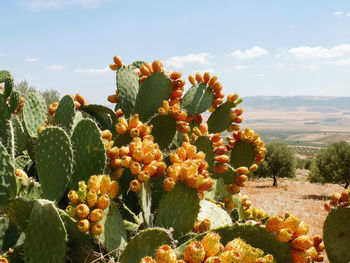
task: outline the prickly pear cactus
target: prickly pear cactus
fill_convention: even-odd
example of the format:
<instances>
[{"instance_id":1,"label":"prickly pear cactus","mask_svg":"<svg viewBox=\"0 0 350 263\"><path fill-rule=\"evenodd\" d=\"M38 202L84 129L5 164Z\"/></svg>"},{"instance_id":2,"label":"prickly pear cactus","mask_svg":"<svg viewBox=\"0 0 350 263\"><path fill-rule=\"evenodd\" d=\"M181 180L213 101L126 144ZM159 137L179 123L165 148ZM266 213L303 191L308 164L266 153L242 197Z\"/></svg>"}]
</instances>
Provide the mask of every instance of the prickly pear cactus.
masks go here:
<instances>
[{"instance_id":1,"label":"prickly pear cactus","mask_svg":"<svg viewBox=\"0 0 350 263\"><path fill-rule=\"evenodd\" d=\"M325 243L320 236L307 237L308 225L290 214L269 216L265 211L253 207L248 197L240 194L240 189L247 184L249 174L255 172L264 158L266 149L259 135L249 128L241 130L243 108L236 107L243 101L236 93L225 96L218 78L207 73L188 76L189 86L179 71L168 72L159 59L150 63L139 60L127 65L116 55L110 67L116 74L116 91L107 97L109 102L115 104L113 108L87 103L81 94L67 95L47 108L41 95L32 93L23 98L14 88L14 80L8 71L0 71L0 104L0 223L1 249L0 262L105 262L139 263L152 262L261 262L321 262L324 245L328 246L327 251L335 263L340 258L346 258L347 228L340 223L347 210L331 212L325 226ZM337 253L333 246L342 246ZM222 137L225 130L229 136Z\"/></svg>"}]
</instances>

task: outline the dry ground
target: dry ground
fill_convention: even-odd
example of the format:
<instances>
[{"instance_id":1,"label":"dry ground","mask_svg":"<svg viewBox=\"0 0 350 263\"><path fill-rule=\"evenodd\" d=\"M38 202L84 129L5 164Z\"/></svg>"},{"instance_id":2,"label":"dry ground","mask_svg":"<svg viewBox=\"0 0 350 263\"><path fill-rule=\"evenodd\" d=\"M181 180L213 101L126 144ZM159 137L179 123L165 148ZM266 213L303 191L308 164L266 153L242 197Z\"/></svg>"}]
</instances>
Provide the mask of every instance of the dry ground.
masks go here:
<instances>
[{"instance_id":1,"label":"dry ground","mask_svg":"<svg viewBox=\"0 0 350 263\"><path fill-rule=\"evenodd\" d=\"M330 199L331 195L335 192L340 192L344 189L339 185L327 184L323 185L319 184L311 184L305 180L305 173L300 169L297 173L297 179L278 179L278 187L272 187L272 179L261 179L249 181L246 187L241 188L241 194L247 194L252 203L252 207L262 208L271 215L276 214L285 214L287 211L291 213L309 224L309 234L312 236L318 234L322 234L323 223L328 213L324 210L323 205L325 201Z\"/></svg>"}]
</instances>

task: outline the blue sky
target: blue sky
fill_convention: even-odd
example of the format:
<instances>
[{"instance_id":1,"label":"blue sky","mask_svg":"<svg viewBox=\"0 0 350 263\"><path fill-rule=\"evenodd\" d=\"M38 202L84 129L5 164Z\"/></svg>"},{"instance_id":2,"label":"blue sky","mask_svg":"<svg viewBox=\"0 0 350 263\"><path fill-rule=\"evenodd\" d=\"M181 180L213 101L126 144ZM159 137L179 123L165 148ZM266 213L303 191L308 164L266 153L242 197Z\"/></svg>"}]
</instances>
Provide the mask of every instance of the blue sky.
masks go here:
<instances>
[{"instance_id":1,"label":"blue sky","mask_svg":"<svg viewBox=\"0 0 350 263\"><path fill-rule=\"evenodd\" d=\"M242 1L228 0L208 1L134 1L102 0L1 0L0 69L9 69L17 81L25 79L40 90L57 89L62 95L79 92L91 102L98 103L105 103L106 96L113 93L115 89L115 74L107 69L114 55L118 54L127 64L137 60L151 61L161 58L168 70L181 70L185 75L198 71L209 71L216 75L223 84L225 93L237 92L242 96L267 95L279 95L283 96L306 95L350 96L350 0L279 0L250 0Z\"/></svg>"}]
</instances>

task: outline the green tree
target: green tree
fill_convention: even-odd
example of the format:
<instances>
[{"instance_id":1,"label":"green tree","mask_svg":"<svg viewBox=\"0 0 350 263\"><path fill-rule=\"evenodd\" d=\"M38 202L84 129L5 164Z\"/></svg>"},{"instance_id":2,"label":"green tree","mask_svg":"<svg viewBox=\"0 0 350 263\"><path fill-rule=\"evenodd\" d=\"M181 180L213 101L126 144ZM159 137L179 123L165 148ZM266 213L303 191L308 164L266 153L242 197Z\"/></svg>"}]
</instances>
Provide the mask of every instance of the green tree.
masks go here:
<instances>
[{"instance_id":1,"label":"green tree","mask_svg":"<svg viewBox=\"0 0 350 263\"><path fill-rule=\"evenodd\" d=\"M295 177L296 158L295 158L293 150L287 146L287 144L279 142L271 142L266 145L267 150L264 162L260 166L256 173L257 177L269 177L273 178L273 186L277 186L277 177L281 178L288 177L290 178Z\"/></svg>"},{"instance_id":2,"label":"green tree","mask_svg":"<svg viewBox=\"0 0 350 263\"><path fill-rule=\"evenodd\" d=\"M336 183L342 185L346 188L348 188L350 184L350 145L343 141L331 144L326 148L319 151L316 156L314 163L312 165L311 172L309 178L310 182L327 183Z\"/></svg>"},{"instance_id":3,"label":"green tree","mask_svg":"<svg viewBox=\"0 0 350 263\"><path fill-rule=\"evenodd\" d=\"M56 101L59 101L60 97L59 92L56 90L51 89L49 90L46 89L45 91L39 91L33 86L29 86L28 82L25 80L15 84L15 89L19 91L23 97L28 93L31 92L37 92L41 94L44 98L46 102L47 106Z\"/></svg>"}]
</instances>

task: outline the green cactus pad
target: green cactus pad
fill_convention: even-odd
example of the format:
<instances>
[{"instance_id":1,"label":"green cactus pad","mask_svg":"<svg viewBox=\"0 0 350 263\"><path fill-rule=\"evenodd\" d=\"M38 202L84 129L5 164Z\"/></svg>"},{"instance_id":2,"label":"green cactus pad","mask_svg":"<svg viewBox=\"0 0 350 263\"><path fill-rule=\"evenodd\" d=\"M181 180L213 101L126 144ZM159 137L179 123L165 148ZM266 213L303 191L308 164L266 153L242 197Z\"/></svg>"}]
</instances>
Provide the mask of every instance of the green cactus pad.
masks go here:
<instances>
[{"instance_id":1,"label":"green cactus pad","mask_svg":"<svg viewBox=\"0 0 350 263\"><path fill-rule=\"evenodd\" d=\"M163 227L168 229L172 227L174 230L173 234L176 239L192 230L195 222L197 218L199 211L199 204L200 200L197 193L196 189L188 187L185 183L180 182L176 184L173 190L165 194L163 198L160 203L158 213L156 219L156 225Z\"/></svg>"},{"instance_id":2,"label":"green cactus pad","mask_svg":"<svg viewBox=\"0 0 350 263\"><path fill-rule=\"evenodd\" d=\"M150 228L145 230L141 231L131 239L126 247L122 253L119 260L122 263L139 263L142 258L148 256L154 257L155 253L159 246L164 245L172 245L172 239L168 231L164 229L158 228Z\"/></svg>"},{"instance_id":3,"label":"green cactus pad","mask_svg":"<svg viewBox=\"0 0 350 263\"><path fill-rule=\"evenodd\" d=\"M72 127L74 118L75 116L75 106L73 98L69 95L65 95L60 101L55 114L54 116L55 124L63 128L67 131L70 131Z\"/></svg>"},{"instance_id":4,"label":"green cactus pad","mask_svg":"<svg viewBox=\"0 0 350 263\"><path fill-rule=\"evenodd\" d=\"M119 147L125 146L129 144L132 140L132 139L129 133L127 132L128 133L118 135L115 140L115 145Z\"/></svg>"},{"instance_id":5,"label":"green cactus pad","mask_svg":"<svg viewBox=\"0 0 350 263\"><path fill-rule=\"evenodd\" d=\"M139 68L147 62L143 61L134 61L131 65L136 68Z\"/></svg>"},{"instance_id":6,"label":"green cactus pad","mask_svg":"<svg viewBox=\"0 0 350 263\"><path fill-rule=\"evenodd\" d=\"M0 73L0 83L4 83L10 76L11 78L11 76L10 72L9 72L5 70L1 70Z\"/></svg>"},{"instance_id":7,"label":"green cactus pad","mask_svg":"<svg viewBox=\"0 0 350 263\"><path fill-rule=\"evenodd\" d=\"M13 90L14 86L14 80L12 76L10 76L5 80L4 91L4 95L7 99L10 96Z\"/></svg>"},{"instance_id":8,"label":"green cactus pad","mask_svg":"<svg viewBox=\"0 0 350 263\"><path fill-rule=\"evenodd\" d=\"M205 153L205 159L207 162L209 166L208 170L211 172L213 168L214 164L214 147L212 141L206 136L200 136L194 143L194 144L197 148L197 151L201 151Z\"/></svg>"},{"instance_id":9,"label":"green cactus pad","mask_svg":"<svg viewBox=\"0 0 350 263\"><path fill-rule=\"evenodd\" d=\"M323 229L323 236L326 250L329 261L333 263L337 263L350 262L350 252L349 248L350 244L350 208L337 207L333 209L328 215L325 221Z\"/></svg>"},{"instance_id":10,"label":"green cactus pad","mask_svg":"<svg viewBox=\"0 0 350 263\"><path fill-rule=\"evenodd\" d=\"M76 111L75 114L73 121L72 129L74 129L78 122L79 122L84 118L82 112L80 111Z\"/></svg>"},{"instance_id":11,"label":"green cactus pad","mask_svg":"<svg viewBox=\"0 0 350 263\"><path fill-rule=\"evenodd\" d=\"M232 122L229 112L231 108L235 107L235 103L231 102L225 102L216 109L215 112L211 113L210 117L209 117L207 122L208 126L208 129L209 133L218 133L222 132L228 128Z\"/></svg>"},{"instance_id":12,"label":"green cactus pad","mask_svg":"<svg viewBox=\"0 0 350 263\"><path fill-rule=\"evenodd\" d=\"M106 163L106 155L104 145L101 136L100 131L95 123L91 120L87 119L82 119L76 126L73 132L71 139L73 146L74 155L75 161L73 168L73 174L71 180L71 187L76 189L77 183L81 180L87 180L90 176L102 173Z\"/></svg>"},{"instance_id":13,"label":"green cactus pad","mask_svg":"<svg viewBox=\"0 0 350 263\"><path fill-rule=\"evenodd\" d=\"M27 179L21 178L17 178L16 176L17 185L18 193L17 191L17 196L23 198L27 200L34 200L39 199L43 197L43 192L42 194L41 185L38 183Z\"/></svg>"},{"instance_id":14,"label":"green cactus pad","mask_svg":"<svg viewBox=\"0 0 350 263\"><path fill-rule=\"evenodd\" d=\"M72 147L69 138L63 129L58 127L48 127L41 132L36 142L35 158L39 179L42 186L44 197L50 200L58 202L62 197L67 187L72 173L73 157Z\"/></svg>"},{"instance_id":15,"label":"green cactus pad","mask_svg":"<svg viewBox=\"0 0 350 263\"><path fill-rule=\"evenodd\" d=\"M19 106L21 97L21 96L20 92L16 91L12 91L10 98L10 107L9 109L12 114Z\"/></svg>"},{"instance_id":16,"label":"green cactus pad","mask_svg":"<svg viewBox=\"0 0 350 263\"><path fill-rule=\"evenodd\" d=\"M227 165L228 167L228 171L224 173L220 174L214 173L212 175L213 178L222 178L225 184L231 184L235 183L237 174L235 172L233 168L229 165Z\"/></svg>"},{"instance_id":17,"label":"green cactus pad","mask_svg":"<svg viewBox=\"0 0 350 263\"><path fill-rule=\"evenodd\" d=\"M129 118L132 112L133 108L135 104L136 98L140 88L139 83L139 78L137 74L132 67L123 66L118 69L116 76L116 80L118 92L118 97L121 108L126 118Z\"/></svg>"},{"instance_id":18,"label":"green cactus pad","mask_svg":"<svg viewBox=\"0 0 350 263\"><path fill-rule=\"evenodd\" d=\"M18 228L22 231L25 232L27 227L28 221L35 201L33 200L27 200L23 198L19 197L8 202L7 216L11 219L10 220L15 223Z\"/></svg>"},{"instance_id":19,"label":"green cactus pad","mask_svg":"<svg viewBox=\"0 0 350 263\"><path fill-rule=\"evenodd\" d=\"M142 184L141 192L140 190L139 193L139 199L142 213L144 220L145 225L148 226L152 226L153 216L151 213L152 198L151 197L151 184L150 180Z\"/></svg>"},{"instance_id":20,"label":"green cactus pad","mask_svg":"<svg viewBox=\"0 0 350 263\"><path fill-rule=\"evenodd\" d=\"M47 109L45 101L41 94L33 93L28 93L24 99L23 106L23 118L26 130L31 137L36 137L38 128L44 125L47 115Z\"/></svg>"},{"instance_id":21,"label":"green cactus pad","mask_svg":"<svg viewBox=\"0 0 350 263\"><path fill-rule=\"evenodd\" d=\"M22 232L17 228L15 224L11 222L5 217L0 217L0 254L2 250L2 252L6 252L9 248L22 244L24 240L24 232L22 235Z\"/></svg>"},{"instance_id":22,"label":"green cactus pad","mask_svg":"<svg viewBox=\"0 0 350 263\"><path fill-rule=\"evenodd\" d=\"M14 132L14 136L16 148L16 152L19 153L20 153L26 149L26 146L28 141L28 137L29 137L22 124L22 123L18 117L19 116L13 116L12 121L13 128Z\"/></svg>"},{"instance_id":23,"label":"green cactus pad","mask_svg":"<svg viewBox=\"0 0 350 263\"><path fill-rule=\"evenodd\" d=\"M177 128L176 121L172 115L162 116L157 115L151 119L149 123L149 125L153 125L152 131L151 134L154 138L154 141L159 144L160 149L163 150L168 148L171 142L172 142L177 130Z\"/></svg>"},{"instance_id":24,"label":"green cactus pad","mask_svg":"<svg viewBox=\"0 0 350 263\"><path fill-rule=\"evenodd\" d=\"M79 108L81 110L88 113L95 118L97 122L101 125L102 129L108 129L112 131L113 134L114 132L114 124L116 124L118 120L117 116L116 115L114 111L109 108L101 105L93 104L88 104L90 105L85 105Z\"/></svg>"},{"instance_id":25,"label":"green cactus pad","mask_svg":"<svg viewBox=\"0 0 350 263\"><path fill-rule=\"evenodd\" d=\"M253 145L246 142L240 141L238 142L237 142L235 146L232 148L230 158L230 163L234 169L244 166L249 168L252 164L253 166L255 159L255 149Z\"/></svg>"},{"instance_id":26,"label":"green cactus pad","mask_svg":"<svg viewBox=\"0 0 350 263\"><path fill-rule=\"evenodd\" d=\"M2 143L0 141L0 204L2 203L6 203L7 200L15 197L17 190L16 178L14 172L14 168L11 159Z\"/></svg>"},{"instance_id":27,"label":"green cactus pad","mask_svg":"<svg viewBox=\"0 0 350 263\"><path fill-rule=\"evenodd\" d=\"M24 244L25 258L25 262L32 263L42 262L43 258L48 263L66 263L67 235L66 230L63 222L56 208L52 202L40 198L34 205L29 220Z\"/></svg>"},{"instance_id":28,"label":"green cactus pad","mask_svg":"<svg viewBox=\"0 0 350 263\"><path fill-rule=\"evenodd\" d=\"M172 90L172 84L170 79L167 75L162 72L155 72L150 75L141 85L139 92L137 96L134 109L134 113L138 113L141 121L145 122L158 111L158 108L162 106L163 101L169 100Z\"/></svg>"},{"instance_id":29,"label":"green cactus pad","mask_svg":"<svg viewBox=\"0 0 350 263\"><path fill-rule=\"evenodd\" d=\"M188 90L185 94L182 100L181 106L182 110L186 111L188 115L197 115L209 109L211 106L213 102L214 98L214 94L211 89L210 86L205 83L197 83Z\"/></svg>"},{"instance_id":30,"label":"green cactus pad","mask_svg":"<svg viewBox=\"0 0 350 263\"><path fill-rule=\"evenodd\" d=\"M127 241L127 234L124 225L123 219L121 216L118 206L115 202L111 202L113 203L110 205L108 214L104 223L104 230L102 236L101 234L102 238L104 245L104 246L108 252L112 251L118 248L123 247L126 245Z\"/></svg>"},{"instance_id":31,"label":"green cactus pad","mask_svg":"<svg viewBox=\"0 0 350 263\"><path fill-rule=\"evenodd\" d=\"M234 239L239 237L245 241L253 247L262 249L265 253L273 255L276 262L293 262L290 253L290 246L288 242L284 243L280 242L275 238L273 233L268 233L265 228L265 227L258 224L251 225L245 224L233 224L235 225L222 227L210 230L210 232L214 232L218 233L221 237L221 243L225 245L230 241ZM200 240L208 233L203 233L190 240L178 247L178 251L179 255L183 255L185 247L192 241L196 240Z\"/></svg>"},{"instance_id":32,"label":"green cactus pad","mask_svg":"<svg viewBox=\"0 0 350 263\"><path fill-rule=\"evenodd\" d=\"M209 201L205 200L201 200L200 203L200 211L197 218L197 221L201 221L205 219L209 219L211 223L211 229L225 226L230 225L233 223L229 214L223 209L219 207L215 204Z\"/></svg>"},{"instance_id":33,"label":"green cactus pad","mask_svg":"<svg viewBox=\"0 0 350 263\"><path fill-rule=\"evenodd\" d=\"M30 164L31 160L29 156L27 155L21 155L17 157L16 157L14 165L15 167L15 169L19 169L24 170L27 165Z\"/></svg>"}]
</instances>

